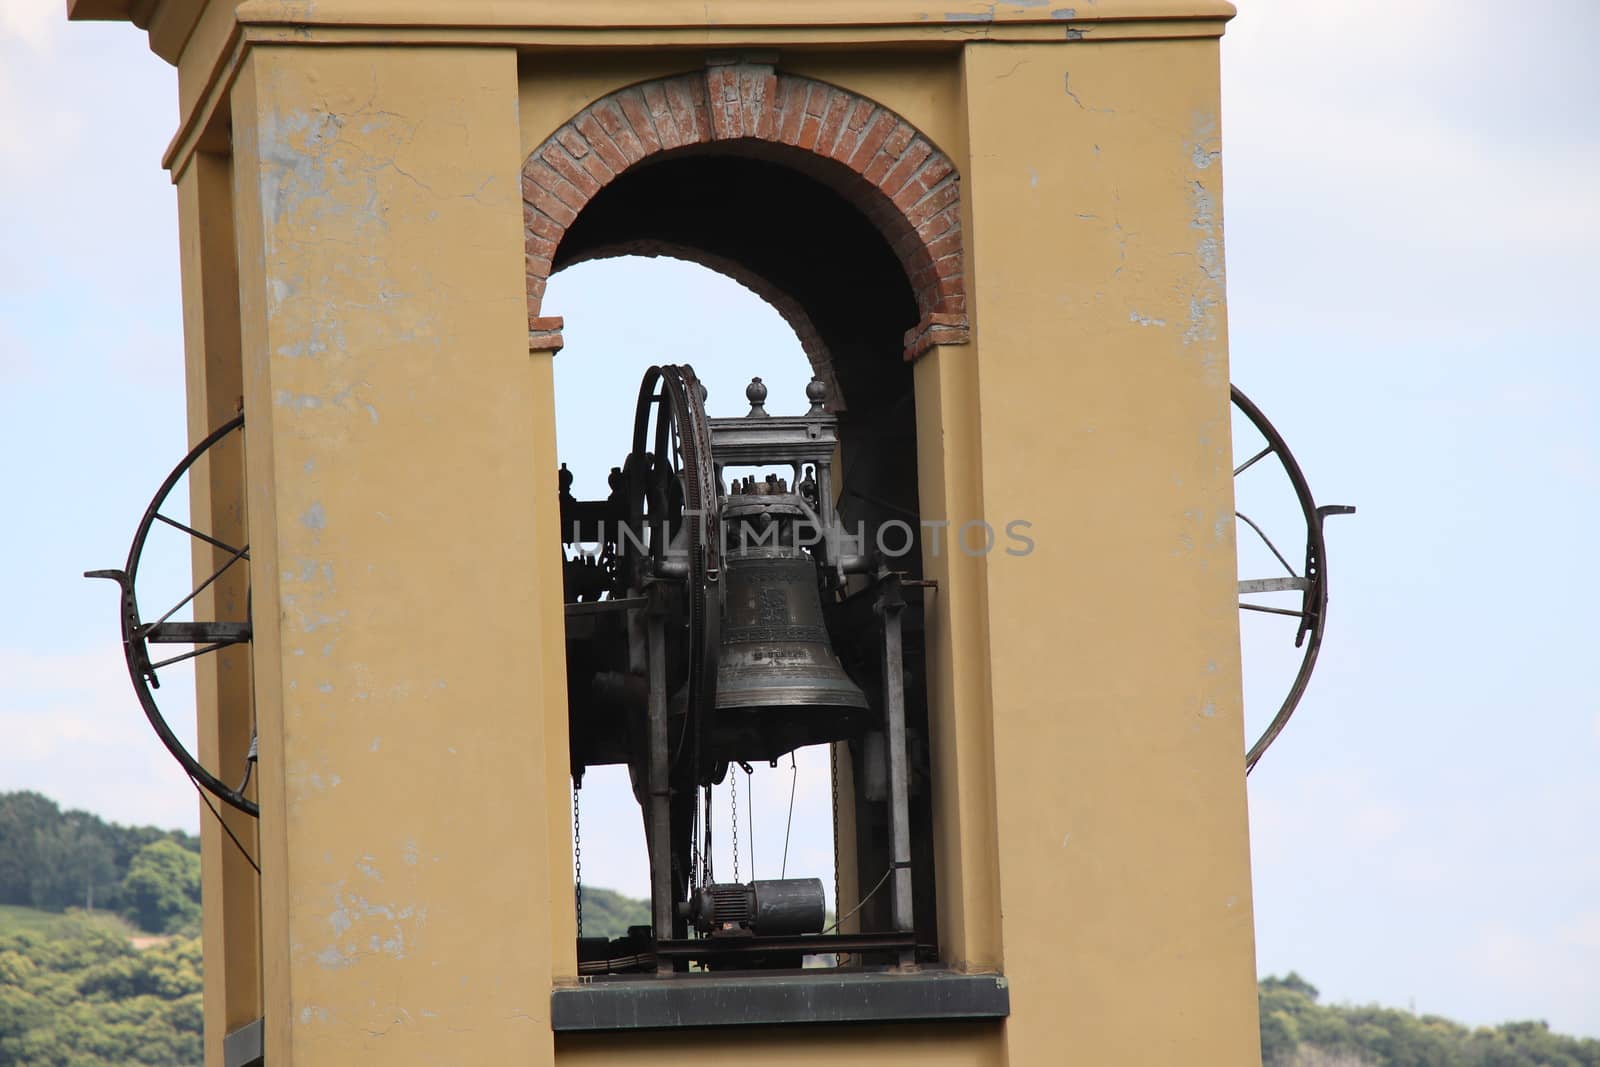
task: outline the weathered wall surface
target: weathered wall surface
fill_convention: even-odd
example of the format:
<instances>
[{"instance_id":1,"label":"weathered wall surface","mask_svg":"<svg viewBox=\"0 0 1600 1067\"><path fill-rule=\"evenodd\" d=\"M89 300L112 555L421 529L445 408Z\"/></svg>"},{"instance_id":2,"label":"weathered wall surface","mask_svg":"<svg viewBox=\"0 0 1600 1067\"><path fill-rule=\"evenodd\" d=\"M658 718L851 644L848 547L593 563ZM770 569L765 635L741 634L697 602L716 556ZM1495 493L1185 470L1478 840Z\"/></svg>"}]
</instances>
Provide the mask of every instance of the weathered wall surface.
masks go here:
<instances>
[{"instance_id":1,"label":"weathered wall surface","mask_svg":"<svg viewBox=\"0 0 1600 1067\"><path fill-rule=\"evenodd\" d=\"M381 1054L387 1063L549 1062L552 1039L547 1020L553 916L545 826L544 720L534 712L561 691L561 664L542 660L549 609L547 532L532 492L510 490L548 476L534 459L553 446L553 424L539 417L551 385L525 350L514 53L443 49L261 49L252 51L233 94L255 599L261 762L263 913L268 1063L349 1064Z\"/></svg>"},{"instance_id":2,"label":"weathered wall surface","mask_svg":"<svg viewBox=\"0 0 1600 1067\"><path fill-rule=\"evenodd\" d=\"M1025 558L990 556L987 583L1002 937L1015 1014L1007 1033L1012 1050L1042 1054L1046 1033L1092 1063L1246 1063L1256 1056L1252 921L1244 781L1223 280L1216 41L1073 47L971 45L965 50L971 138L972 266L983 506L991 522L1028 519L1037 549Z\"/></svg>"}]
</instances>

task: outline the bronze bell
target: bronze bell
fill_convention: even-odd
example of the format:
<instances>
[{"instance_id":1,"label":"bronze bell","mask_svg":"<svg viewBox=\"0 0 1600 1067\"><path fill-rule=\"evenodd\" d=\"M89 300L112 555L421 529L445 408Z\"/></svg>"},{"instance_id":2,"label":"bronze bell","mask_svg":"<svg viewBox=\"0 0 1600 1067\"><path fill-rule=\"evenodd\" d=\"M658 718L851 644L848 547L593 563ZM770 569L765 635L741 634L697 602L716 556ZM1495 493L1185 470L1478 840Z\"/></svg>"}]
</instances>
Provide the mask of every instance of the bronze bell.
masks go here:
<instances>
[{"instance_id":1,"label":"bronze bell","mask_svg":"<svg viewBox=\"0 0 1600 1067\"><path fill-rule=\"evenodd\" d=\"M869 708L865 695L839 665L824 624L816 563L796 542L795 532L806 513L797 497L788 493L781 479L736 484L723 509L723 527L730 537L724 561L724 612L716 691L717 745L725 759L772 760L798 747L845 739L860 728Z\"/></svg>"}]
</instances>

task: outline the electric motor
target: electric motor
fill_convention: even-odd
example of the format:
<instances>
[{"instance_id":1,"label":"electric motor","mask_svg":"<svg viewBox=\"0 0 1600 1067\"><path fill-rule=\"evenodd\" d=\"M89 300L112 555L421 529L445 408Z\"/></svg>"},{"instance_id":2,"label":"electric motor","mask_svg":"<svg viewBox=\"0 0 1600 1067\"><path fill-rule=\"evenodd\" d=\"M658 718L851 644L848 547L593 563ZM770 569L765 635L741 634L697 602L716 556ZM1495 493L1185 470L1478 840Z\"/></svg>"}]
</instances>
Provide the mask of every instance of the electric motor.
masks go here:
<instances>
[{"instance_id":1,"label":"electric motor","mask_svg":"<svg viewBox=\"0 0 1600 1067\"><path fill-rule=\"evenodd\" d=\"M714 884L700 887L680 909L702 936L789 936L820 933L825 920L825 898L822 880L815 878L776 880L757 880L747 884Z\"/></svg>"}]
</instances>

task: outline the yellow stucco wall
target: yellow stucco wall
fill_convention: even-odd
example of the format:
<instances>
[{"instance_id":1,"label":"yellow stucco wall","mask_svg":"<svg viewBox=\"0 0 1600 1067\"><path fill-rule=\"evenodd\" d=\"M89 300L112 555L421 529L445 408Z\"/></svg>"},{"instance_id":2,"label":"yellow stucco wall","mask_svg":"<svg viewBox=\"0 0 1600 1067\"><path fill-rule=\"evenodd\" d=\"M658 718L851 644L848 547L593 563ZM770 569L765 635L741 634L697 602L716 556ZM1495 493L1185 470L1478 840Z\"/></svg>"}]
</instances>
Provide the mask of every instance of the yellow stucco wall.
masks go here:
<instances>
[{"instance_id":1,"label":"yellow stucco wall","mask_svg":"<svg viewBox=\"0 0 1600 1067\"><path fill-rule=\"evenodd\" d=\"M193 430L215 422L228 392L242 393L249 419L248 512L254 587L254 694L261 735L259 958L251 886L207 829L207 901L208 1052L260 999L271 1067L387 1062L817 1062L1248 1064L1258 1061L1231 504L1216 38L1226 6L1121 0L1058 18L1032 4L966 5L930 18L910 3L718 5L714 26L700 4L473 4L451 9L386 0L300 5L201 5L178 61L186 117L169 153L181 196ZM935 345L914 367L924 516L1031 523L1029 556L930 554L930 661L941 946L950 965L1006 974L1013 1012L1006 1023L554 1037L548 1019L551 985L573 981L564 669L554 493L543 491L556 464L551 353L527 351L519 170L526 154L576 111L619 86L695 69L725 47L777 50L780 69L837 84L898 111L941 147L961 171L971 343ZM203 736L238 745L222 683L202 677ZM221 299L206 270L237 252L237 300Z\"/></svg>"},{"instance_id":2,"label":"yellow stucco wall","mask_svg":"<svg viewBox=\"0 0 1600 1067\"><path fill-rule=\"evenodd\" d=\"M549 472L536 458L554 447L546 408L550 375L525 350L514 53L443 49L324 50L262 47L251 52L233 91L255 604L261 761L263 926L268 1063L351 1064L381 1051L389 1063L549 1062L548 1002L553 915L545 827L545 723L537 711L564 690L540 626L560 623L559 588L551 589L537 496L516 489Z\"/></svg>"},{"instance_id":3,"label":"yellow stucco wall","mask_svg":"<svg viewBox=\"0 0 1600 1067\"><path fill-rule=\"evenodd\" d=\"M1108 1062L1243 1063L1257 1055L1251 905L1245 806L1222 259L1216 42L1190 41L1075 47L973 45L964 50L972 135L966 196L970 197L983 507L987 516L1026 518L1038 548L1027 558L990 557L986 573L1003 943L1014 1013L1013 1037L1041 1027Z\"/></svg>"}]
</instances>

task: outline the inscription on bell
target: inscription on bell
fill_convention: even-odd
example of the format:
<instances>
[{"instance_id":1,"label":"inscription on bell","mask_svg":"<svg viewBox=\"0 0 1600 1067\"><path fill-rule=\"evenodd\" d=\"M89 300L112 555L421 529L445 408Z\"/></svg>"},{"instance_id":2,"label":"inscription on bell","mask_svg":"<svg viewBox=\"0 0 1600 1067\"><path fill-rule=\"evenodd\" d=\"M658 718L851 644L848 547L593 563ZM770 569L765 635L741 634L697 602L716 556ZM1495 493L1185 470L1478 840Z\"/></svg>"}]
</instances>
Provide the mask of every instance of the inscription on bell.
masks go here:
<instances>
[{"instance_id":1,"label":"inscription on bell","mask_svg":"<svg viewBox=\"0 0 1600 1067\"><path fill-rule=\"evenodd\" d=\"M759 590L758 615L759 622L766 624L781 624L788 621L789 615L787 597L783 588L768 588Z\"/></svg>"}]
</instances>

